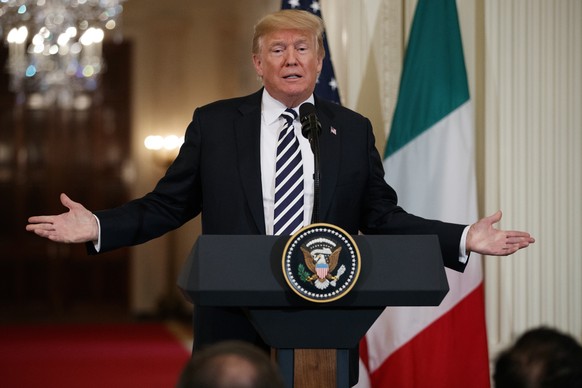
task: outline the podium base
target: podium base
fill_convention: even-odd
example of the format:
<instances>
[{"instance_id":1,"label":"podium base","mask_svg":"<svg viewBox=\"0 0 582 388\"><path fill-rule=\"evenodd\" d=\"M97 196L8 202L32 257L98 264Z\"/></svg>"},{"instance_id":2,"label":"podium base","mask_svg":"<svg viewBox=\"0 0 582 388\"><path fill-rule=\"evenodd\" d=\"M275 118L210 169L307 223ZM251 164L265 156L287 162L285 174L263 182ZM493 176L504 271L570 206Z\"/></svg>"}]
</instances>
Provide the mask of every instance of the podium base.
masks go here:
<instances>
[{"instance_id":1,"label":"podium base","mask_svg":"<svg viewBox=\"0 0 582 388\"><path fill-rule=\"evenodd\" d=\"M330 387L345 388L349 388L349 351L346 349L275 349L278 364L286 387L291 388L295 387L310 388Z\"/></svg>"}]
</instances>

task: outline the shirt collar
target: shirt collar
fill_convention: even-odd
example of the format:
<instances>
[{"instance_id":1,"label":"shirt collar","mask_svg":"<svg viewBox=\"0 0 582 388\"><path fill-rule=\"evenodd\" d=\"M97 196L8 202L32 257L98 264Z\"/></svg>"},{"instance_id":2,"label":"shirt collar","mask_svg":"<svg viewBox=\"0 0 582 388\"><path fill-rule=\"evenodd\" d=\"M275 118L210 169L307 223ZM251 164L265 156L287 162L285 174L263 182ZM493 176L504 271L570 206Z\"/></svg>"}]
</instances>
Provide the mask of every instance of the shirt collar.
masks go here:
<instances>
[{"instance_id":1,"label":"shirt collar","mask_svg":"<svg viewBox=\"0 0 582 388\"><path fill-rule=\"evenodd\" d=\"M262 113L266 124L268 125L272 124L276 121L278 121L282 113L286 110L286 106L274 98L268 93L266 89L263 89L262 100ZM303 102L308 102L314 104L314 97L312 93L308 99ZM299 114L299 108L300 104L296 107L292 108Z\"/></svg>"}]
</instances>

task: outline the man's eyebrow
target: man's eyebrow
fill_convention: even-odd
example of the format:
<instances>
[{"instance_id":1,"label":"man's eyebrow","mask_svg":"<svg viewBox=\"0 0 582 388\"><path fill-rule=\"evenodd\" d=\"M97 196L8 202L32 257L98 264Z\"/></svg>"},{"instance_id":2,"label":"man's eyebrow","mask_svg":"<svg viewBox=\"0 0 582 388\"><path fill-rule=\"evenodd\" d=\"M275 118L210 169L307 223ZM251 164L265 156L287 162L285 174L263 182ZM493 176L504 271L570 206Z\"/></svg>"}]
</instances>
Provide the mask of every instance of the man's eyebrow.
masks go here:
<instances>
[{"instance_id":1,"label":"man's eyebrow","mask_svg":"<svg viewBox=\"0 0 582 388\"><path fill-rule=\"evenodd\" d=\"M290 43L294 45L299 44L308 44L310 41L311 40L305 37L301 37ZM277 45L286 46L287 44L286 40L280 39L282 40L275 40L270 42L269 47L275 46Z\"/></svg>"},{"instance_id":2,"label":"man's eyebrow","mask_svg":"<svg viewBox=\"0 0 582 388\"><path fill-rule=\"evenodd\" d=\"M285 47L288 45L282 40L275 40L277 41L272 41L268 44L267 48L270 49L272 49L276 47Z\"/></svg>"}]
</instances>

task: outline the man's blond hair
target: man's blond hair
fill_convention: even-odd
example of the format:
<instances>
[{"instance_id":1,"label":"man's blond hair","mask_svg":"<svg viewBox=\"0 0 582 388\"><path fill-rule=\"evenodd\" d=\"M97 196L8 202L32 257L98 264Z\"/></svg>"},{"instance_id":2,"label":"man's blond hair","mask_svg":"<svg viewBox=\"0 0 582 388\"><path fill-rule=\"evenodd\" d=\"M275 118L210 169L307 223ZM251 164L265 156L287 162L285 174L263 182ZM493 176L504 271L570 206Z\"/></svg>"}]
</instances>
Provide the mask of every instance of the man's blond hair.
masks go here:
<instances>
[{"instance_id":1,"label":"man's blond hair","mask_svg":"<svg viewBox=\"0 0 582 388\"><path fill-rule=\"evenodd\" d=\"M323 43L324 25L322 19L307 11L286 9L270 14L264 17L255 25L252 52L254 54L259 54L261 47L261 38L270 33L275 31L286 30L298 30L311 33L316 37L317 45L316 49L319 57L324 59L325 53L325 49Z\"/></svg>"}]
</instances>

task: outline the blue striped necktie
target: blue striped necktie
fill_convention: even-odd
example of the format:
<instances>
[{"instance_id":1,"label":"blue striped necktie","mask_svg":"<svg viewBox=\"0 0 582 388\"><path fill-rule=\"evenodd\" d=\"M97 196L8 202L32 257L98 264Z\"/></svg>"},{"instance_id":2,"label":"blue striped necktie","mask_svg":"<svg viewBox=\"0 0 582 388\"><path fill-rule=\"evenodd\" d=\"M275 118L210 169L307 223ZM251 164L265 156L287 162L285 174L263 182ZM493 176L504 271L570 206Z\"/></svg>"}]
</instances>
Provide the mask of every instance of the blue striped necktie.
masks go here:
<instances>
[{"instance_id":1,"label":"blue striped necktie","mask_svg":"<svg viewBox=\"0 0 582 388\"><path fill-rule=\"evenodd\" d=\"M303 209L304 201L303 163L298 139L295 135L293 123L298 114L293 110L289 108L281 115L286 121L279 135L277 146L275 181L274 228L273 235L291 235L298 231L303 225L304 215Z\"/></svg>"}]
</instances>

